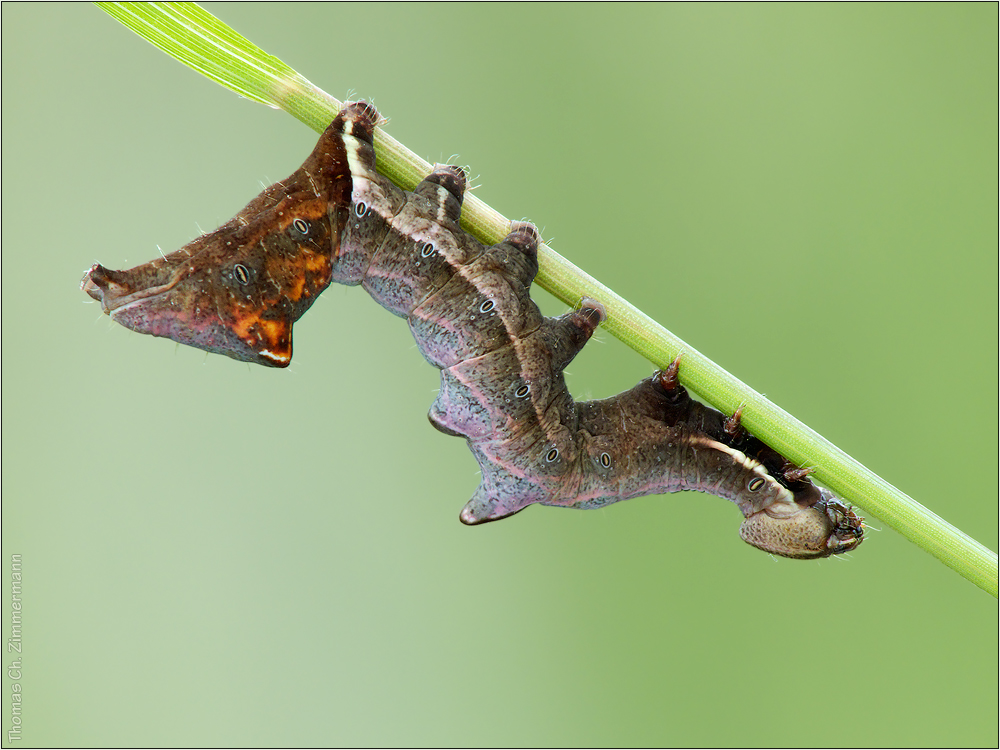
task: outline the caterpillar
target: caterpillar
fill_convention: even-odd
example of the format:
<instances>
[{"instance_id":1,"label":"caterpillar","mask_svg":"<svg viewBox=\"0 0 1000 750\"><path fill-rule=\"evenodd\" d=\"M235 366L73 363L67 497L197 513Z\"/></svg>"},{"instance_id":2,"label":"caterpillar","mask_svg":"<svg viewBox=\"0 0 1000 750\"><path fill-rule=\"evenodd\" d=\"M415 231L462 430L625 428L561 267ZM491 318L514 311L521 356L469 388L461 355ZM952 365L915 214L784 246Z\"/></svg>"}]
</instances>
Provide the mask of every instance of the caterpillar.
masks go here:
<instances>
[{"instance_id":1,"label":"caterpillar","mask_svg":"<svg viewBox=\"0 0 1000 750\"><path fill-rule=\"evenodd\" d=\"M601 302L584 297L576 310L555 318L543 317L528 293L538 269L539 234L533 224L515 221L502 242L487 248L458 226L467 177L458 166L439 165L410 193L376 172L373 133L381 117L371 104L348 103L333 120L304 164L291 176L268 187L229 222L175 252L129 270L114 271L96 264L87 271L81 286L118 324L247 362L285 368L292 358L292 326L331 282L362 286L383 307L406 320L422 355L441 372L440 390L427 415L432 425L446 434L464 437L482 470L481 484L460 513L462 523L473 525L505 518L533 504L592 509L634 497L691 489L732 500L744 515L739 534L748 543L772 554L801 559L825 557L854 549L863 539L863 522L850 507L808 478L809 471L795 465L740 427L740 411L729 417L691 399L677 379L681 360L612 398L577 403L569 393L562 373L606 317Z\"/></svg>"}]
</instances>

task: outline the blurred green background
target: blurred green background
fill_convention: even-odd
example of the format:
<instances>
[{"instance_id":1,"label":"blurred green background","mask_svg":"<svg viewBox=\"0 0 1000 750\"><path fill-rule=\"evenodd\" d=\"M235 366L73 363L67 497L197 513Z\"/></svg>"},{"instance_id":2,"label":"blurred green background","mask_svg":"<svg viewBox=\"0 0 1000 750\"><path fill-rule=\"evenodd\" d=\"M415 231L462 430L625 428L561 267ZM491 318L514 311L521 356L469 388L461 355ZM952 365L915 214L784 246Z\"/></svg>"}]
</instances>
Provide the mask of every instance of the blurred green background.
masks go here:
<instances>
[{"instance_id":1,"label":"blurred green background","mask_svg":"<svg viewBox=\"0 0 1000 750\"><path fill-rule=\"evenodd\" d=\"M3 5L3 448L4 638L10 626L9 554L23 555L23 745L511 745L996 746L998 602L887 528L847 558L808 563L773 559L739 541L739 511L719 498L690 494L641 499L586 513L535 507L508 521L470 530L456 518L479 478L464 442L434 432L424 419L438 383L401 323L356 289L331 288L295 329L295 360L287 372L257 368L117 328L77 288L90 263L126 268L172 250L229 218L265 185L294 171L317 137L287 114L242 100L151 47L92 5ZM865 5L419 6L207 5L212 12L335 96L370 97L389 119L388 132L428 159L470 165L480 197L506 215L535 221L554 247L709 356L976 539L997 550L997 4ZM604 397L631 386L652 367L605 333L570 368L577 397ZM12 682L5 680L2 716L6 743ZM546 314L565 308L539 291Z\"/></svg>"}]
</instances>

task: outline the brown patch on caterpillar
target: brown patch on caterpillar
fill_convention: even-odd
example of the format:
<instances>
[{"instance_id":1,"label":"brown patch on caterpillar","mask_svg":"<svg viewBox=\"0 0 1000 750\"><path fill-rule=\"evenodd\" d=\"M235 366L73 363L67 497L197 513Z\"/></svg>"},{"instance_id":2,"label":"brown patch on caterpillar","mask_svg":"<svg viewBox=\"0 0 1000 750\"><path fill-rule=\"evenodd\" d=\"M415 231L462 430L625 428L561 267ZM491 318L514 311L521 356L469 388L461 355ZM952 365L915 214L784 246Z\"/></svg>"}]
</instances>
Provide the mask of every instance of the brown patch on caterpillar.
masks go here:
<instances>
[{"instance_id":1,"label":"brown patch on caterpillar","mask_svg":"<svg viewBox=\"0 0 1000 750\"><path fill-rule=\"evenodd\" d=\"M129 270L115 271L96 263L83 278L82 290L101 303L103 310L117 322L137 332L160 336L239 360L277 367L288 366L292 353L292 325L306 311L331 281L332 264L346 217L351 181L341 130L345 121L340 115L331 124L304 165L288 178L269 187L222 227L199 237L176 252Z\"/></svg>"}]
</instances>

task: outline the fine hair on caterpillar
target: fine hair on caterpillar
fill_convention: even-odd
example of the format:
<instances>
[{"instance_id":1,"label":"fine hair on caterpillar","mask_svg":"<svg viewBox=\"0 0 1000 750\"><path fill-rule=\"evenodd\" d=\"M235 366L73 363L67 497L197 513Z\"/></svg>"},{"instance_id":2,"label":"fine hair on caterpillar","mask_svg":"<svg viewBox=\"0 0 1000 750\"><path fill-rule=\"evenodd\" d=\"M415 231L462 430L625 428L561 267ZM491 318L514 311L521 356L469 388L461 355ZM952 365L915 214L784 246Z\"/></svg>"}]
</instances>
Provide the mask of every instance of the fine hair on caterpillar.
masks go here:
<instances>
[{"instance_id":1,"label":"fine hair on caterpillar","mask_svg":"<svg viewBox=\"0 0 1000 750\"><path fill-rule=\"evenodd\" d=\"M678 380L679 362L609 399L575 402L569 393L562 373L606 317L601 301L584 297L573 311L554 318L543 317L528 292L538 269L539 233L529 222L514 222L502 242L486 247L458 226L468 178L462 168L440 164L410 193L376 172L373 134L380 117L372 105L360 101L343 107L302 166L291 176L268 187L229 222L171 254L129 270L113 271L97 264L86 273L82 286L114 320L129 328L249 362L285 368L292 357L292 326L331 282L362 286L381 306L406 320L423 357L440 370L440 389L427 417L439 431L465 438L482 471L482 483L460 513L461 522L472 525L503 519L533 504L592 509L634 497L692 489L731 499L744 514L740 537L762 550L795 559L825 557L854 549L863 539L863 521L833 494L813 484L804 471L740 427L740 411L730 417L692 400Z\"/></svg>"}]
</instances>

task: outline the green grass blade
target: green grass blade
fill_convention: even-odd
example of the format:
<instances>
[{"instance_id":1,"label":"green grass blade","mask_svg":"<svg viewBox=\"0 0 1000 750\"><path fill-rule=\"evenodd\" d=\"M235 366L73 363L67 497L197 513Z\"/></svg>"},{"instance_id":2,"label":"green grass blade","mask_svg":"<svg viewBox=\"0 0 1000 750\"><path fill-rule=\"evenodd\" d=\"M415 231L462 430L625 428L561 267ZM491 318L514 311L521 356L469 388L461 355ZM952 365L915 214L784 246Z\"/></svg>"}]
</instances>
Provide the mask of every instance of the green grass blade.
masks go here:
<instances>
[{"instance_id":1,"label":"green grass blade","mask_svg":"<svg viewBox=\"0 0 1000 750\"><path fill-rule=\"evenodd\" d=\"M849 502L894 529L997 598L998 594L998 560L997 555L888 483L652 320L638 309L545 245L540 248L540 271L535 283L573 307L585 295L602 301L609 315L602 327L660 367L666 366L679 353L684 352L683 383L713 406L728 414L744 404L743 424L754 434L796 463L818 467L813 476ZM97 3L101 8L160 49L213 80L254 101L284 110L320 133L342 105L278 59L263 51L194 3ZM412 189L432 166L380 130L376 134L379 170L405 189ZM487 243L496 243L506 234L510 221L472 195L466 197L461 220L465 229Z\"/></svg>"}]
</instances>

